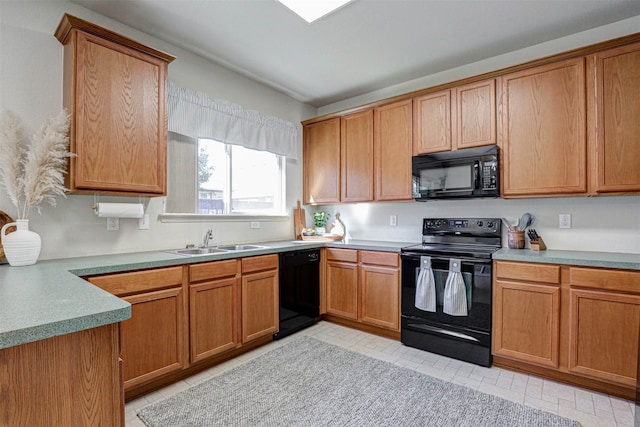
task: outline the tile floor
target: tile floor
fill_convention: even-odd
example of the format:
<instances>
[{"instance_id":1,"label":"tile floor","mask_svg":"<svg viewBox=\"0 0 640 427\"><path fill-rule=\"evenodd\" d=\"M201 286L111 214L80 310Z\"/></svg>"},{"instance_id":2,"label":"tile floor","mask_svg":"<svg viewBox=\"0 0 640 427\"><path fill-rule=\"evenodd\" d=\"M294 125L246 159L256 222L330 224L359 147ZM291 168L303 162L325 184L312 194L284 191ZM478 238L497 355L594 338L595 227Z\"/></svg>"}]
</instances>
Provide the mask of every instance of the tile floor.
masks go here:
<instances>
[{"instance_id":1,"label":"tile floor","mask_svg":"<svg viewBox=\"0 0 640 427\"><path fill-rule=\"evenodd\" d=\"M585 427L634 427L634 402L528 375L513 372L496 367L486 368L404 346L400 342L344 327L327 322L320 323L297 334L304 334L376 358L421 372L431 376L462 385L520 403L577 420ZM136 411L149 404L173 395L211 377L221 373L288 342L297 336L294 335L269 344L162 389L132 401L126 404L126 427L145 427L136 415Z\"/></svg>"}]
</instances>

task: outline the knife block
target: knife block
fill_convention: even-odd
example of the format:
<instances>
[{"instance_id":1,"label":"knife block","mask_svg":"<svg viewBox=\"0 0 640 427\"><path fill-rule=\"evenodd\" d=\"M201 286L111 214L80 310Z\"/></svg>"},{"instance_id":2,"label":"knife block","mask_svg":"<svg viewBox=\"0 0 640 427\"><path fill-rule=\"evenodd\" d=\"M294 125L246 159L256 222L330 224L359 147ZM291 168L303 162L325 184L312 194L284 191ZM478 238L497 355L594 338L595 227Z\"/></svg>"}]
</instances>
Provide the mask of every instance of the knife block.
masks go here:
<instances>
[{"instance_id":1,"label":"knife block","mask_svg":"<svg viewBox=\"0 0 640 427\"><path fill-rule=\"evenodd\" d=\"M538 240L530 240L530 246L531 250L536 251L543 251L547 249L547 248L542 238L543 237L538 236Z\"/></svg>"}]
</instances>

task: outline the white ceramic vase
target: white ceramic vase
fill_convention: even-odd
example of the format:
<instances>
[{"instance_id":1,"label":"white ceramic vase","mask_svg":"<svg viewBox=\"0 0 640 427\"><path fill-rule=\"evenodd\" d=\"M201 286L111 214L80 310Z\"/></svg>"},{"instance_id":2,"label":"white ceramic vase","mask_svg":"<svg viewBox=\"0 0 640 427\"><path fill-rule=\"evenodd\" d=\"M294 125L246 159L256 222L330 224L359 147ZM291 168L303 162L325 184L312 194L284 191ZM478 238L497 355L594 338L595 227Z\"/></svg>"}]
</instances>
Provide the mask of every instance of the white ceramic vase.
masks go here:
<instances>
[{"instance_id":1,"label":"white ceramic vase","mask_svg":"<svg viewBox=\"0 0 640 427\"><path fill-rule=\"evenodd\" d=\"M25 219L20 219L13 223L8 223L3 226L0 232L1 239L6 258L11 266L21 266L32 265L37 262L41 248L41 238L38 234L29 230L29 220ZM11 226L15 226L17 230L10 234L6 234L6 230Z\"/></svg>"}]
</instances>

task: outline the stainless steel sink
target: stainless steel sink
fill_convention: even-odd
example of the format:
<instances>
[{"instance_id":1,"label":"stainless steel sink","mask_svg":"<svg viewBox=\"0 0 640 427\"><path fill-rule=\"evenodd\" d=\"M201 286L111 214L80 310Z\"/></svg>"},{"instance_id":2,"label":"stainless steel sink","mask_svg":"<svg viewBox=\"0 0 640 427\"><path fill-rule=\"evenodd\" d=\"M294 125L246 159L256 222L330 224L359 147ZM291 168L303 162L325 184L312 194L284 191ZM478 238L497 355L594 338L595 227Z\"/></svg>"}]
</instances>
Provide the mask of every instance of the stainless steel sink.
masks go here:
<instances>
[{"instance_id":1,"label":"stainless steel sink","mask_svg":"<svg viewBox=\"0 0 640 427\"><path fill-rule=\"evenodd\" d=\"M239 244L237 245L221 245L217 247L219 249L225 251L239 251L246 250L261 249L265 248L265 246L253 245Z\"/></svg>"},{"instance_id":2,"label":"stainless steel sink","mask_svg":"<svg viewBox=\"0 0 640 427\"><path fill-rule=\"evenodd\" d=\"M205 248L197 248L181 249L169 251L169 252L181 255L194 256L205 255L228 252L229 251L224 249L211 247L207 247Z\"/></svg>"}]
</instances>

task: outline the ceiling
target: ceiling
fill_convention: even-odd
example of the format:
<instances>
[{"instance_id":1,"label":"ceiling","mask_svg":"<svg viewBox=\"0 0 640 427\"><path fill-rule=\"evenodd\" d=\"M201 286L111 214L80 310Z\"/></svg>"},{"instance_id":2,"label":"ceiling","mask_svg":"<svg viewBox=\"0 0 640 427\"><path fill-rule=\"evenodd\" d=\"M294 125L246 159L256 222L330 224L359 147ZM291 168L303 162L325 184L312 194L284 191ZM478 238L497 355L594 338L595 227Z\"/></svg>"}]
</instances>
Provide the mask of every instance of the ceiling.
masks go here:
<instances>
[{"instance_id":1,"label":"ceiling","mask_svg":"<svg viewBox=\"0 0 640 427\"><path fill-rule=\"evenodd\" d=\"M309 24L275 0L70 0L76 3L164 41L188 50L283 92L300 101L319 107L379 89L617 21L640 14L640 0L355 0L335 12Z\"/></svg>"}]
</instances>

